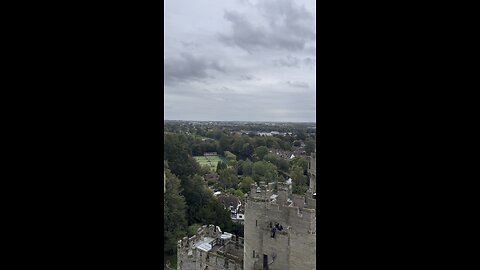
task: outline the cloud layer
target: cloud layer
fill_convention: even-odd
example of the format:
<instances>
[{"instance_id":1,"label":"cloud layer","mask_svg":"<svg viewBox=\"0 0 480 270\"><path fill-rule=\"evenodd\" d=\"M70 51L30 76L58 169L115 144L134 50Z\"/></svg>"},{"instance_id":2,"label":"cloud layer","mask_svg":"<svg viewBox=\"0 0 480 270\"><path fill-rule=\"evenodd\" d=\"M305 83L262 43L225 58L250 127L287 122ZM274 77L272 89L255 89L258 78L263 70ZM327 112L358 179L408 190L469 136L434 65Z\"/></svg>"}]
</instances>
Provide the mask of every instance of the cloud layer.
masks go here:
<instances>
[{"instance_id":1,"label":"cloud layer","mask_svg":"<svg viewBox=\"0 0 480 270\"><path fill-rule=\"evenodd\" d=\"M202 1L165 0L165 36L164 69L165 119L192 120L234 120L257 121L315 121L315 85L316 54L315 1L294 1L284 0L251 2L247 0L237 1L206 0Z\"/></svg>"}]
</instances>

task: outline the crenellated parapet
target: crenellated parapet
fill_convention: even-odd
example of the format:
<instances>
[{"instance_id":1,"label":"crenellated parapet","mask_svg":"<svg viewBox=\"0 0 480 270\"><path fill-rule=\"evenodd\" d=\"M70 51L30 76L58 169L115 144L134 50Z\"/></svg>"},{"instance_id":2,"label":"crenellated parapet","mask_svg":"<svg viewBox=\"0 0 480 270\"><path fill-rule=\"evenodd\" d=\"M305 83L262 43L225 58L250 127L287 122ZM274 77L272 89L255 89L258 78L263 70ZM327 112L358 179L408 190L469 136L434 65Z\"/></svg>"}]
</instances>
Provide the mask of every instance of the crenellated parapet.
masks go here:
<instances>
[{"instance_id":1,"label":"crenellated parapet","mask_svg":"<svg viewBox=\"0 0 480 270\"><path fill-rule=\"evenodd\" d=\"M220 229L218 226L212 225L203 225L202 227L198 229L196 234L193 236L189 238L188 237L184 237L180 240L178 241L177 246L179 248L190 248L194 247L196 243L203 241L205 237L209 237L215 239L220 238L220 237L222 233Z\"/></svg>"}]
</instances>

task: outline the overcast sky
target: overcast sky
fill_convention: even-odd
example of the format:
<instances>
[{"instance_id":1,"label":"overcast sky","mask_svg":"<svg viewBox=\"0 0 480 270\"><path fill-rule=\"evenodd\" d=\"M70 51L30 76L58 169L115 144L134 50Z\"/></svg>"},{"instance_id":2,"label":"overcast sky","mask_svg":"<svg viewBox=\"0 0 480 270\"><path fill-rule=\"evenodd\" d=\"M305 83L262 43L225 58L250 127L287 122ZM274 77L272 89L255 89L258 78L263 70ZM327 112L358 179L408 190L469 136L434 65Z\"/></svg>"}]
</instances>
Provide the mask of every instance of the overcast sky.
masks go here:
<instances>
[{"instance_id":1,"label":"overcast sky","mask_svg":"<svg viewBox=\"0 0 480 270\"><path fill-rule=\"evenodd\" d=\"M164 118L170 120L264 121L297 122L315 122L316 62L316 0L164 0Z\"/></svg>"}]
</instances>

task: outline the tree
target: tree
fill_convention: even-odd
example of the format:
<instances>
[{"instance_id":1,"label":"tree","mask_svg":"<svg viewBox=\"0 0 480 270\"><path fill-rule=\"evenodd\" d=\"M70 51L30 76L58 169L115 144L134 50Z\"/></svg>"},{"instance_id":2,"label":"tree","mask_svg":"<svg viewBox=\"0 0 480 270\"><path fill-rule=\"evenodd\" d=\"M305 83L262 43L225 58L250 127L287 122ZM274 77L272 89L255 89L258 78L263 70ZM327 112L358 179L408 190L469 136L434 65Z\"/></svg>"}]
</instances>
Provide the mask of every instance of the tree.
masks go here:
<instances>
[{"instance_id":1,"label":"tree","mask_svg":"<svg viewBox=\"0 0 480 270\"><path fill-rule=\"evenodd\" d=\"M303 168L297 165L294 165L291 170L290 173L291 176L293 181L292 192L296 194L304 194L308 187L306 183L307 178L304 174Z\"/></svg>"},{"instance_id":2,"label":"tree","mask_svg":"<svg viewBox=\"0 0 480 270\"><path fill-rule=\"evenodd\" d=\"M164 166L164 170L166 177L166 190L164 200L164 254L166 258L170 258L171 261L175 266L176 260L177 241L186 235L187 228L186 211L186 202L184 196L181 195L181 187L180 180L169 171L168 167Z\"/></svg>"},{"instance_id":3,"label":"tree","mask_svg":"<svg viewBox=\"0 0 480 270\"><path fill-rule=\"evenodd\" d=\"M280 139L278 138L272 137L268 137L267 141L267 145L265 145L269 148L277 149L280 148L279 143Z\"/></svg>"},{"instance_id":4,"label":"tree","mask_svg":"<svg viewBox=\"0 0 480 270\"><path fill-rule=\"evenodd\" d=\"M246 193L250 191L251 189L251 185L255 183L255 182L252 177L246 176L248 177L243 177L243 178L239 184L239 189L244 193Z\"/></svg>"},{"instance_id":5,"label":"tree","mask_svg":"<svg viewBox=\"0 0 480 270\"><path fill-rule=\"evenodd\" d=\"M315 141L311 139L307 139L305 143L305 147L306 155L311 155L309 154L315 151Z\"/></svg>"},{"instance_id":6,"label":"tree","mask_svg":"<svg viewBox=\"0 0 480 270\"><path fill-rule=\"evenodd\" d=\"M306 133L303 131L299 131L296 136L297 138L298 139L304 141L305 141L306 137Z\"/></svg>"},{"instance_id":7,"label":"tree","mask_svg":"<svg viewBox=\"0 0 480 270\"><path fill-rule=\"evenodd\" d=\"M217 173L218 173L222 170L226 169L227 168L227 164L225 162L221 161L217 164Z\"/></svg>"},{"instance_id":8,"label":"tree","mask_svg":"<svg viewBox=\"0 0 480 270\"><path fill-rule=\"evenodd\" d=\"M276 165L278 164L279 160L280 158L281 160L281 158L272 153L269 153L263 157L264 160Z\"/></svg>"},{"instance_id":9,"label":"tree","mask_svg":"<svg viewBox=\"0 0 480 270\"><path fill-rule=\"evenodd\" d=\"M240 136L236 135L233 140L233 143L231 147L231 150L237 154L241 154L240 153L243 147L244 142L242 138Z\"/></svg>"},{"instance_id":10,"label":"tree","mask_svg":"<svg viewBox=\"0 0 480 270\"><path fill-rule=\"evenodd\" d=\"M242 163L242 169L243 175L252 175L253 171L253 162L248 159L246 160Z\"/></svg>"},{"instance_id":11,"label":"tree","mask_svg":"<svg viewBox=\"0 0 480 270\"><path fill-rule=\"evenodd\" d=\"M256 147L265 146L266 146L266 139L263 137L256 137L255 144Z\"/></svg>"},{"instance_id":12,"label":"tree","mask_svg":"<svg viewBox=\"0 0 480 270\"><path fill-rule=\"evenodd\" d=\"M232 153L228 151L225 151L225 156L228 162L228 165L232 167L234 167L236 164L236 155L235 155Z\"/></svg>"},{"instance_id":13,"label":"tree","mask_svg":"<svg viewBox=\"0 0 480 270\"><path fill-rule=\"evenodd\" d=\"M264 160L270 162L276 166L277 166L278 169L283 171L286 172L289 170L289 161L280 157L276 156L275 154L269 153L264 158Z\"/></svg>"},{"instance_id":14,"label":"tree","mask_svg":"<svg viewBox=\"0 0 480 270\"><path fill-rule=\"evenodd\" d=\"M202 224L195 223L195 224L190 225L187 230L188 232L188 237L190 237L196 234L198 230L198 229L202 227Z\"/></svg>"},{"instance_id":15,"label":"tree","mask_svg":"<svg viewBox=\"0 0 480 270\"><path fill-rule=\"evenodd\" d=\"M303 157L295 157L295 158L291 160L291 166L293 169L293 166L297 166L302 168L305 174L307 173L309 161L307 160Z\"/></svg>"},{"instance_id":16,"label":"tree","mask_svg":"<svg viewBox=\"0 0 480 270\"><path fill-rule=\"evenodd\" d=\"M213 138L218 140L221 139L222 135L224 135L222 131L223 130L217 129L216 128L213 132Z\"/></svg>"},{"instance_id":17,"label":"tree","mask_svg":"<svg viewBox=\"0 0 480 270\"><path fill-rule=\"evenodd\" d=\"M206 174L211 173L211 166L208 164L203 164L205 165L201 166L200 171L201 171L201 175L205 175Z\"/></svg>"},{"instance_id":18,"label":"tree","mask_svg":"<svg viewBox=\"0 0 480 270\"><path fill-rule=\"evenodd\" d=\"M306 183L306 176L304 175L304 171L302 167L295 165L294 165L291 170L290 172L291 178L292 176L293 181L299 185L305 185Z\"/></svg>"},{"instance_id":19,"label":"tree","mask_svg":"<svg viewBox=\"0 0 480 270\"><path fill-rule=\"evenodd\" d=\"M168 160L169 168L173 174L177 175L181 180L199 171L200 167L198 163L195 161L191 155L191 151L186 145L188 144L185 138L181 136L174 134L165 134L164 139L164 159Z\"/></svg>"},{"instance_id":20,"label":"tree","mask_svg":"<svg viewBox=\"0 0 480 270\"><path fill-rule=\"evenodd\" d=\"M254 152L254 147L250 143L245 143L242 147L242 149L241 153L242 159L247 159L245 158L251 157Z\"/></svg>"},{"instance_id":21,"label":"tree","mask_svg":"<svg viewBox=\"0 0 480 270\"><path fill-rule=\"evenodd\" d=\"M230 216L230 212L226 209L225 209L223 204L218 201L219 200L212 198L214 199L209 200L208 203L199 209L198 216L201 216L199 224L214 224L220 227L223 231L227 231L231 232L234 227L234 224Z\"/></svg>"},{"instance_id":22,"label":"tree","mask_svg":"<svg viewBox=\"0 0 480 270\"><path fill-rule=\"evenodd\" d=\"M275 165L269 162L263 161L258 161L253 164L253 179L258 182L261 181L265 181L265 183L268 183L274 181L278 175L277 168Z\"/></svg>"},{"instance_id":23,"label":"tree","mask_svg":"<svg viewBox=\"0 0 480 270\"><path fill-rule=\"evenodd\" d=\"M243 175L243 163L246 161L242 160L239 160L237 163L237 174L239 175Z\"/></svg>"},{"instance_id":24,"label":"tree","mask_svg":"<svg viewBox=\"0 0 480 270\"><path fill-rule=\"evenodd\" d=\"M278 169L283 170L281 171L287 172L289 168L289 161L282 158L280 160L279 158L277 165Z\"/></svg>"},{"instance_id":25,"label":"tree","mask_svg":"<svg viewBox=\"0 0 480 270\"><path fill-rule=\"evenodd\" d=\"M230 138L226 135L222 135L222 136L219 141L219 148L222 152L231 150L230 148L231 142Z\"/></svg>"},{"instance_id":26,"label":"tree","mask_svg":"<svg viewBox=\"0 0 480 270\"><path fill-rule=\"evenodd\" d=\"M229 168L222 170L219 171L219 182L221 183L224 188L237 188L238 183L239 181L237 176L233 169Z\"/></svg>"},{"instance_id":27,"label":"tree","mask_svg":"<svg viewBox=\"0 0 480 270\"><path fill-rule=\"evenodd\" d=\"M201 217L198 212L200 208L207 204L209 200L213 198L213 194L207 189L206 184L201 176L195 174L195 175L188 177L184 180L182 180L182 185L183 191L182 193L186 200L187 206L187 220L189 225L196 223L201 223Z\"/></svg>"},{"instance_id":28,"label":"tree","mask_svg":"<svg viewBox=\"0 0 480 270\"><path fill-rule=\"evenodd\" d=\"M242 199L246 196L245 195L241 190L237 189L235 189L233 193L233 195L241 199Z\"/></svg>"},{"instance_id":29,"label":"tree","mask_svg":"<svg viewBox=\"0 0 480 270\"><path fill-rule=\"evenodd\" d=\"M261 161L263 159L265 155L267 155L269 150L268 149L266 146L260 146L255 149L255 153Z\"/></svg>"}]
</instances>

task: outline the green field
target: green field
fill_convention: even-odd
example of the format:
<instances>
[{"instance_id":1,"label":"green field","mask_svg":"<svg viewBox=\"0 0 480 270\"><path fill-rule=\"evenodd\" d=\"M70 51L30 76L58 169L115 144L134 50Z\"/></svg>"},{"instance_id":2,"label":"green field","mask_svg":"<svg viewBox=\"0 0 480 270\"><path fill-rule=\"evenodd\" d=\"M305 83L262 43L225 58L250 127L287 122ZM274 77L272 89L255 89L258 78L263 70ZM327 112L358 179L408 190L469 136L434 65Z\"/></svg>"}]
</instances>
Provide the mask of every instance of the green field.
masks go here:
<instances>
[{"instance_id":1,"label":"green field","mask_svg":"<svg viewBox=\"0 0 480 270\"><path fill-rule=\"evenodd\" d=\"M217 168L218 163L222 160L219 156L194 156L194 159L201 165L199 166L209 165L211 170L215 172Z\"/></svg>"}]
</instances>

